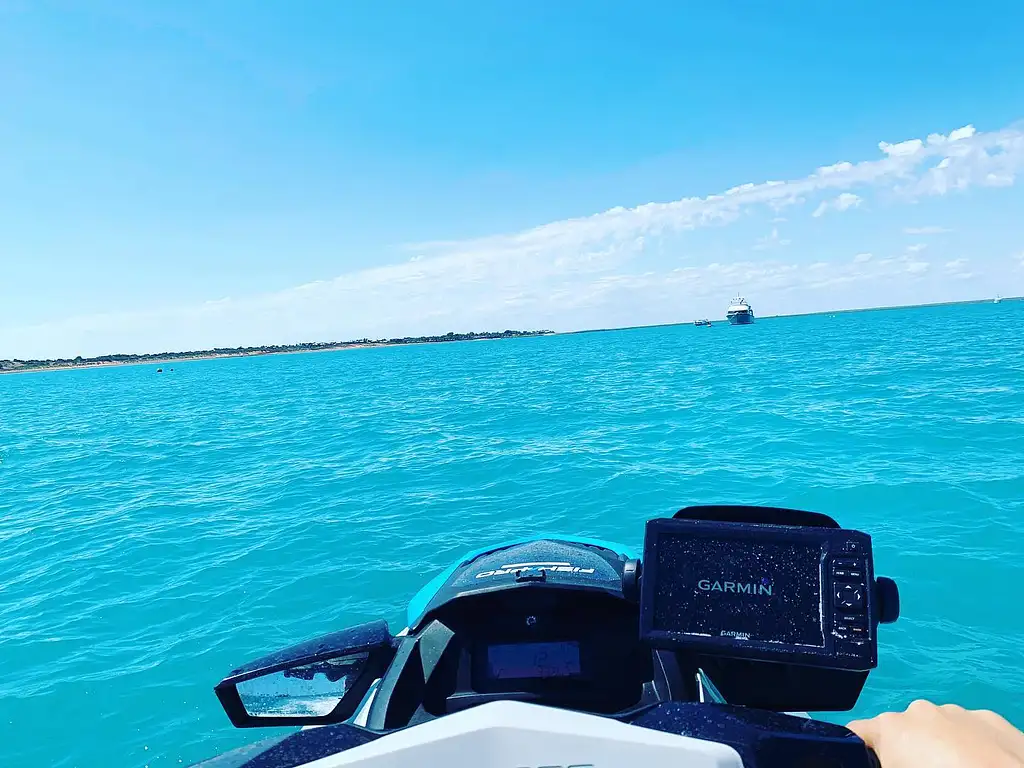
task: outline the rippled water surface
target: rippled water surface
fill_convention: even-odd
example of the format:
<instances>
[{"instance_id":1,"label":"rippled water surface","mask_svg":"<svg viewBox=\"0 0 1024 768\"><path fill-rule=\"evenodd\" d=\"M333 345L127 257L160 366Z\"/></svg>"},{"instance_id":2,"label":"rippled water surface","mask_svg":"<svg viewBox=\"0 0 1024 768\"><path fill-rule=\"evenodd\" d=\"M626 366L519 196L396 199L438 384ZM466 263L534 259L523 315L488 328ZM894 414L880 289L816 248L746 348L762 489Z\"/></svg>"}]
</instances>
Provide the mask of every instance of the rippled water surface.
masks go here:
<instances>
[{"instance_id":1,"label":"rippled water surface","mask_svg":"<svg viewBox=\"0 0 1024 768\"><path fill-rule=\"evenodd\" d=\"M302 639L381 615L400 628L405 604L417 588L465 549L538 530L584 534L641 545L643 522L691 503L728 501L785 505L822 511L874 535L878 570L901 582L904 617L883 630L880 667L871 678L856 713L902 706L918 695L997 709L1024 726L1024 611L1024 347L1019 340L1024 304L982 305L765 320L751 327L675 327L503 341L388 348L181 363L161 375L151 366L0 376L0 764L33 766L168 766L186 764L257 737L229 727L211 688L235 663Z\"/></svg>"}]
</instances>

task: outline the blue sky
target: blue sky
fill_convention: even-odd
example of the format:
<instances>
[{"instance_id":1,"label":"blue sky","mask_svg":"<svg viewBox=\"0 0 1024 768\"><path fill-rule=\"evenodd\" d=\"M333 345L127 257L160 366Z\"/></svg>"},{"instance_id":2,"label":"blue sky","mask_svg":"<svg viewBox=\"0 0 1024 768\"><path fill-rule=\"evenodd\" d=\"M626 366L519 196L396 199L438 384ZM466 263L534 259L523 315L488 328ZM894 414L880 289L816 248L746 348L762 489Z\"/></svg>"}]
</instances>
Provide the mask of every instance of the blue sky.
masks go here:
<instances>
[{"instance_id":1,"label":"blue sky","mask_svg":"<svg viewBox=\"0 0 1024 768\"><path fill-rule=\"evenodd\" d=\"M762 315L1024 293L1024 197L1017 177L1024 168L1024 7L1019 3L822 3L380 2L25 2L0 3L0 358L129 352L519 327L563 330L720 317L737 291Z\"/></svg>"}]
</instances>

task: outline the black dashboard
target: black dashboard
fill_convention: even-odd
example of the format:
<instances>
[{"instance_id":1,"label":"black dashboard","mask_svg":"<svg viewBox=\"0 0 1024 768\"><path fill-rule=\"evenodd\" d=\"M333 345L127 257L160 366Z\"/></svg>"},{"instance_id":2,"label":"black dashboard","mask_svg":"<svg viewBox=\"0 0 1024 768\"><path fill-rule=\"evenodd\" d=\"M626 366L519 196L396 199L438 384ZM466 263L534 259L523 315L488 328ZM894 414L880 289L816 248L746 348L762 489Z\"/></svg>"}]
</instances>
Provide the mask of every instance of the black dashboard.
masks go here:
<instances>
[{"instance_id":1,"label":"black dashboard","mask_svg":"<svg viewBox=\"0 0 1024 768\"><path fill-rule=\"evenodd\" d=\"M409 655L390 670L398 679L380 681L387 711L372 706L369 720L393 729L452 713L493 700L519 700L601 714L615 714L639 705L655 674L652 652L637 641L638 605L600 593L576 590L520 588L465 598L438 612L424 629L405 639L399 653Z\"/></svg>"},{"instance_id":2,"label":"black dashboard","mask_svg":"<svg viewBox=\"0 0 1024 768\"><path fill-rule=\"evenodd\" d=\"M637 639L638 612L636 606L602 595L570 590L542 590L520 589L481 597L490 603L480 614L494 617L484 627L465 614L468 622L452 617L452 628L465 639L465 649L470 673L468 681L473 691L486 694L520 691L537 695L541 701L572 702L574 707L613 713L638 702L644 681L651 676L650 651L642 648ZM461 606L477 614L473 606Z\"/></svg>"}]
</instances>

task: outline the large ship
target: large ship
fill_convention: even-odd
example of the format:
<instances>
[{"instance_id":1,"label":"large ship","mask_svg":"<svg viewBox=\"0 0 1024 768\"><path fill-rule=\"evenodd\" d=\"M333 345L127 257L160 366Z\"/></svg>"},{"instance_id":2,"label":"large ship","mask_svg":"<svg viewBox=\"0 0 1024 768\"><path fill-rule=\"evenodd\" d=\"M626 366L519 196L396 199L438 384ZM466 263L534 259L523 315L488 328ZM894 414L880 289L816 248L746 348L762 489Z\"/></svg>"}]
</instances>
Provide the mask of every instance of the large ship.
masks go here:
<instances>
[{"instance_id":1,"label":"large ship","mask_svg":"<svg viewBox=\"0 0 1024 768\"><path fill-rule=\"evenodd\" d=\"M744 298L739 296L733 299L727 311L727 320L732 324L752 324L755 320L752 308Z\"/></svg>"}]
</instances>

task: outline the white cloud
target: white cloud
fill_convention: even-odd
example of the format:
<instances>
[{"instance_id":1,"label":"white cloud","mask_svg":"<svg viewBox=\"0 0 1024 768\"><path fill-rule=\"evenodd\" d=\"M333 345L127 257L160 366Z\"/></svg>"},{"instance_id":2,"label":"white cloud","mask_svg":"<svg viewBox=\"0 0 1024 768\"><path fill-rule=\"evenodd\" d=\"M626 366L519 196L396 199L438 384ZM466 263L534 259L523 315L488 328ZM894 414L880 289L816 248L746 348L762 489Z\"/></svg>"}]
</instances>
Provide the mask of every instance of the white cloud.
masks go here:
<instances>
[{"instance_id":1,"label":"white cloud","mask_svg":"<svg viewBox=\"0 0 1024 768\"><path fill-rule=\"evenodd\" d=\"M972 125L952 132L947 138L937 134L929 135L927 147L919 145L907 156L920 158L940 156L939 162L923 173L897 186L898 191L912 198L930 195L942 195L954 190L963 190L973 186L995 187L1012 185L1018 172L1024 163L1024 135L1019 126L990 134L978 134Z\"/></svg>"},{"instance_id":2,"label":"white cloud","mask_svg":"<svg viewBox=\"0 0 1024 768\"><path fill-rule=\"evenodd\" d=\"M891 157L909 157L915 155L921 151L924 145L920 139L914 139L905 141L895 144L891 144L884 141L879 142L878 146L884 153Z\"/></svg>"},{"instance_id":3,"label":"white cloud","mask_svg":"<svg viewBox=\"0 0 1024 768\"><path fill-rule=\"evenodd\" d=\"M769 235L758 239L758 243L754 245L754 250L765 250L787 246L791 243L791 239L781 238L777 227L773 227Z\"/></svg>"},{"instance_id":4,"label":"white cloud","mask_svg":"<svg viewBox=\"0 0 1024 768\"><path fill-rule=\"evenodd\" d=\"M1010 173L1003 173L991 172L986 175L985 182L988 186L1012 186L1015 180L1015 175Z\"/></svg>"},{"instance_id":5,"label":"white cloud","mask_svg":"<svg viewBox=\"0 0 1024 768\"><path fill-rule=\"evenodd\" d=\"M976 131L973 125L969 125L953 131L949 135L948 140L951 142L971 137L971 136L975 135ZM941 142L941 136L936 136L936 139ZM929 140L931 141L933 137L929 135Z\"/></svg>"},{"instance_id":6,"label":"white cloud","mask_svg":"<svg viewBox=\"0 0 1024 768\"><path fill-rule=\"evenodd\" d=\"M844 211L857 205L873 190L896 192L895 202L977 186L997 186L1014 178L1024 166L1024 126L979 133L970 126L949 133L894 143L880 142L882 157L855 163L845 161L820 168L800 179L741 184L718 194L611 209L594 215L553 222L517 233L466 241L436 242L412 246L412 260L359 271L277 292L166 310L96 315L18 328L0 328L0 351L18 357L131 352L413 334L491 328L547 326L562 329L614 324L620 315L624 324L678 319L680 305L705 303L712 312L722 296L745 286L755 287L762 296L777 295L781 309L795 310L823 295L836 307L836 294L819 294L822 287L871 283L870 300L899 290L905 279L930 277L929 264L910 253L901 258L875 259L863 254L811 270L796 258L789 263L706 264L700 253L661 248L667 237L704 227L722 227L760 209L777 217L781 211L815 199L828 210ZM675 262L651 264L656 254L673 250ZM785 245L775 228L763 245Z\"/></svg>"},{"instance_id":7,"label":"white cloud","mask_svg":"<svg viewBox=\"0 0 1024 768\"><path fill-rule=\"evenodd\" d=\"M883 143L887 157L853 164L846 162L820 168L803 179L741 184L721 193L663 203L652 202L631 208L616 207L594 215L555 222L514 235L505 235L466 243L454 242L423 244L421 248L444 248L456 251L484 249L505 252L536 248L570 247L607 238L690 230L700 227L724 224L736 220L745 209L767 204L776 210L797 204L812 194L863 186L887 187L902 192L905 196L942 194L952 187L963 188L972 184L984 185L989 172L1010 176L1024 167L1024 125L988 133L977 133L969 126L951 133L949 138L933 133L927 145L919 139L894 145ZM936 168L920 169L925 160L936 157L951 161L944 168L945 187L937 184ZM861 201L858 195L846 192L831 202L849 208Z\"/></svg>"},{"instance_id":8,"label":"white cloud","mask_svg":"<svg viewBox=\"0 0 1024 768\"><path fill-rule=\"evenodd\" d=\"M943 234L952 232L951 229L939 226L926 226L922 227L908 227L903 230L905 234L912 235L922 235Z\"/></svg>"},{"instance_id":9,"label":"white cloud","mask_svg":"<svg viewBox=\"0 0 1024 768\"><path fill-rule=\"evenodd\" d=\"M830 209L841 212L849 209L853 207L858 207L862 202L862 198L855 194L843 192L834 199L821 202L811 216L820 217Z\"/></svg>"},{"instance_id":10,"label":"white cloud","mask_svg":"<svg viewBox=\"0 0 1024 768\"><path fill-rule=\"evenodd\" d=\"M824 166L817 169L818 175L825 176L836 173L841 173L849 171L854 167L851 163L844 161L827 166Z\"/></svg>"},{"instance_id":11,"label":"white cloud","mask_svg":"<svg viewBox=\"0 0 1024 768\"><path fill-rule=\"evenodd\" d=\"M868 253L858 253L854 258L854 263L859 264L864 264L872 260L874 254Z\"/></svg>"},{"instance_id":12,"label":"white cloud","mask_svg":"<svg viewBox=\"0 0 1024 768\"><path fill-rule=\"evenodd\" d=\"M946 262L944 269L945 273L951 277L958 280L966 280L974 278L975 274L969 270L968 266L970 262L965 258L959 258Z\"/></svg>"},{"instance_id":13,"label":"white cloud","mask_svg":"<svg viewBox=\"0 0 1024 768\"><path fill-rule=\"evenodd\" d=\"M905 250L909 253L919 253L927 248L927 244L923 243L917 243L913 244L907 245Z\"/></svg>"}]
</instances>

